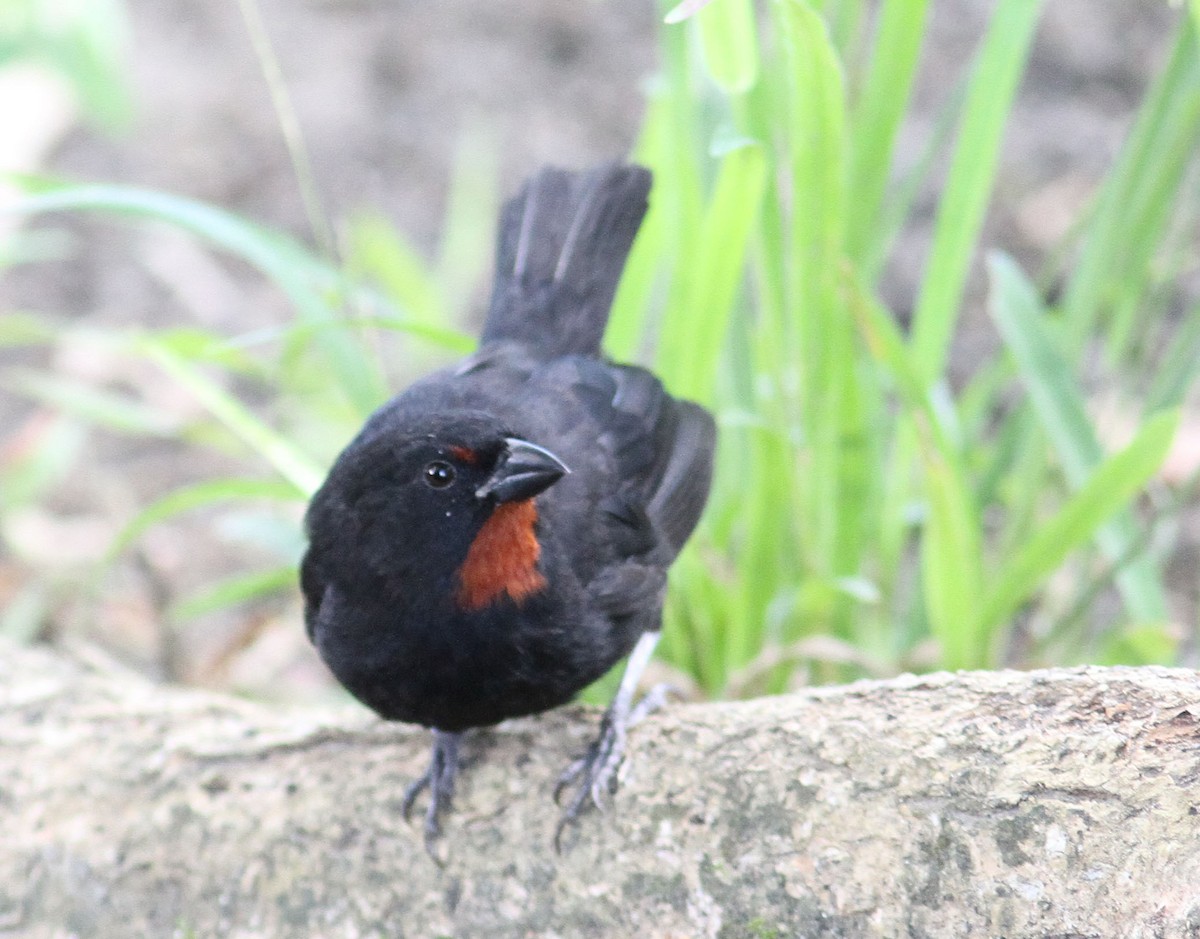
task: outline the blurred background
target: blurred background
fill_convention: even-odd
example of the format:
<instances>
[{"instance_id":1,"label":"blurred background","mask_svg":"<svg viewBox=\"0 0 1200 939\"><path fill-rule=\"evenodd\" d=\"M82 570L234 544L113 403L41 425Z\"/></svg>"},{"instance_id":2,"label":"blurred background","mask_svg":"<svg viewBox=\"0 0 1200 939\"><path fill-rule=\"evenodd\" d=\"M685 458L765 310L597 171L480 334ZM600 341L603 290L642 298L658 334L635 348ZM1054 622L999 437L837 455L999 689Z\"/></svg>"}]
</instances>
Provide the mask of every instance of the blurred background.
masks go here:
<instances>
[{"instance_id":1,"label":"blurred background","mask_svg":"<svg viewBox=\"0 0 1200 939\"><path fill-rule=\"evenodd\" d=\"M1200 335L1196 144L1200 83L1188 8L1154 0L1053 0L996 4L974 0L796 5L719 0L697 20L665 27L666 4L588 0L208 0L7 0L0 13L0 495L0 633L22 642L88 643L152 676L284 701L339 696L307 645L294 578L304 494L381 395L470 348L488 287L492 230L500 201L542 163L576 166L635 154L657 170L656 213L619 301L612 351L659 365L672 386L718 407L726 449L709 522L675 576L662 672L697 695L743 694L910 669L1099 662L1196 664L1200 587L1199 437L1192 388ZM827 269L829 330L796 325L806 313L805 213L825 203L805 154L846 158ZM919 322L956 250L965 258L961 281L943 289L945 350L924 374ZM691 387L671 340L696 334L713 380ZM829 115L795 118L822 92L831 94L845 137L831 152ZM761 344L794 325L795 359L775 362ZM724 299L707 332L686 316L712 291ZM689 282L715 256L730 266L721 283ZM853 365L842 379L823 376L821 363L840 357ZM868 391L842 410L846 380ZM1119 271L1130 290L1114 296L1105 279ZM817 425L824 405L848 424Z\"/></svg>"}]
</instances>

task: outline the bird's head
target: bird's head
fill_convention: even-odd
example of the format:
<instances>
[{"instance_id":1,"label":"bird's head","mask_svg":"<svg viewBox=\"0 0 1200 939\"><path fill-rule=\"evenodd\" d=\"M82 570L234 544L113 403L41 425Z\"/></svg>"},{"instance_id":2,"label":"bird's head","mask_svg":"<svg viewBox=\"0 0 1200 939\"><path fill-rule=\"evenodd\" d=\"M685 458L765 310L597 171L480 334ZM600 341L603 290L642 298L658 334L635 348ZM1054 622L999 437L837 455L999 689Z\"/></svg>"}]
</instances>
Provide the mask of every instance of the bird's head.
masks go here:
<instances>
[{"instance_id":1,"label":"bird's head","mask_svg":"<svg viewBox=\"0 0 1200 939\"><path fill-rule=\"evenodd\" d=\"M337 563L359 564L399 591L430 588L451 574L455 601L461 608L478 609L506 596L517 602L546 585L538 569L537 508L534 499L570 471L553 452L517 435L488 415L458 412L451 416L426 415L406 426L368 429L342 453L311 505L307 526L314 546L336 543ZM424 576L429 583L413 583L413 578Z\"/></svg>"}]
</instances>

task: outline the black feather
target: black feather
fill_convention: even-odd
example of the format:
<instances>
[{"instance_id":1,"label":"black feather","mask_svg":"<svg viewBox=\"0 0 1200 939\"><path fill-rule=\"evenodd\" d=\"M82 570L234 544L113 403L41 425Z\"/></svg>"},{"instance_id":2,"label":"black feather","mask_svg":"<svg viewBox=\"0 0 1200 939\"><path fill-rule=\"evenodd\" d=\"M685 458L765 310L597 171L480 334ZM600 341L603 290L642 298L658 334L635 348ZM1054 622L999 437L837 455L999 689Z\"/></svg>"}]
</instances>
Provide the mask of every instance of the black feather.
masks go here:
<instances>
[{"instance_id":1,"label":"black feather","mask_svg":"<svg viewBox=\"0 0 1200 939\"><path fill-rule=\"evenodd\" d=\"M710 414L699 406L687 401L671 400L673 414L673 437L668 452L670 456L647 507L647 513L678 553L698 522L708 496L712 470L712 460L716 436L715 424Z\"/></svg>"},{"instance_id":2,"label":"black feather","mask_svg":"<svg viewBox=\"0 0 1200 939\"><path fill-rule=\"evenodd\" d=\"M642 167L612 164L579 174L553 168L542 169L503 209L499 228L494 292L482 335L483 344L507 340L527 345L546 357L573 354L597 355L619 278L646 210L651 174Z\"/></svg>"}]
</instances>

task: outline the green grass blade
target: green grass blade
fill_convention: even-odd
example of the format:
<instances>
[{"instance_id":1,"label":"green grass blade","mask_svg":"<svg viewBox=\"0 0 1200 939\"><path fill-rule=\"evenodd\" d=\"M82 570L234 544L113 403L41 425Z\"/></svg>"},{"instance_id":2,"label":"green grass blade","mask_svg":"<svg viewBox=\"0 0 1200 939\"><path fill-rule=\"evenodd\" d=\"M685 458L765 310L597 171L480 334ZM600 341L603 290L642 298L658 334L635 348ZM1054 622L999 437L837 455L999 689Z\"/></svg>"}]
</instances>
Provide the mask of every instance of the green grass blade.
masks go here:
<instances>
[{"instance_id":1,"label":"green grass blade","mask_svg":"<svg viewBox=\"0 0 1200 939\"><path fill-rule=\"evenodd\" d=\"M832 41L841 61L851 63L858 61L862 54L862 46L865 40L862 24L866 5L865 0L824 0L815 6L827 20Z\"/></svg>"},{"instance_id":2,"label":"green grass blade","mask_svg":"<svg viewBox=\"0 0 1200 939\"><path fill-rule=\"evenodd\" d=\"M962 469L955 460L949 459L926 438L922 452L928 515L921 547L921 575L931 628L939 644L943 666L949 669L980 668L989 665L990 641L979 614L979 601L983 587L981 556L982 542L977 513Z\"/></svg>"},{"instance_id":3,"label":"green grass blade","mask_svg":"<svg viewBox=\"0 0 1200 939\"><path fill-rule=\"evenodd\" d=\"M124 551L148 529L176 515L221 502L250 500L295 501L303 500L307 494L288 481L226 478L203 481L174 490L143 509L118 533L107 553L110 559Z\"/></svg>"},{"instance_id":4,"label":"green grass blade","mask_svg":"<svg viewBox=\"0 0 1200 939\"><path fill-rule=\"evenodd\" d=\"M92 383L83 382L56 375L22 369L12 371L3 384L20 395L33 399L92 424L102 426L120 433L165 437L173 436L178 430L179 421L171 414L121 394L98 387Z\"/></svg>"},{"instance_id":5,"label":"green grass blade","mask_svg":"<svg viewBox=\"0 0 1200 939\"><path fill-rule=\"evenodd\" d=\"M846 199L846 114L842 69L824 21L808 4L797 0L780 0L774 6L782 28L790 86L789 158L792 184L790 282L796 290L790 301L795 322L782 327L797 332L800 355L802 401L809 464L803 478L805 527L813 544L811 558L817 573L831 588L838 578L855 575L862 546L862 515L866 500L854 489L861 482L862 456L857 444L863 439L864 391L856 365L852 325L843 308L839 288ZM850 600L843 594L833 614L841 620Z\"/></svg>"},{"instance_id":6,"label":"green grass blade","mask_svg":"<svg viewBox=\"0 0 1200 939\"><path fill-rule=\"evenodd\" d=\"M91 185L78 186L51 184L17 202L13 210L26 216L55 211L93 211L165 222L197 236L241 258L256 267L283 289L303 320L316 324L339 319L323 292L324 284L341 282L339 276L299 244L278 233L260 227L227 212L193 200L134 187ZM320 347L343 390L364 416L382 401L386 393L379 371L346 331L330 331Z\"/></svg>"},{"instance_id":7,"label":"green grass blade","mask_svg":"<svg viewBox=\"0 0 1200 939\"><path fill-rule=\"evenodd\" d=\"M786 164L778 146L772 146L772 167L767 176L763 202L760 210L758 228L750 258L749 269L754 287L755 308L761 322L760 330L776 328L783 323L789 305L787 299L788 226L781 186L786 188L785 174L781 171ZM771 64L745 101L746 133L755 139L775 145L786 125L788 90L791 78L786 68L781 68L777 60L779 53L774 49ZM780 348L781 355L789 350ZM771 44L777 47L778 39Z\"/></svg>"},{"instance_id":8,"label":"green grass blade","mask_svg":"<svg viewBox=\"0 0 1200 939\"><path fill-rule=\"evenodd\" d=\"M442 324L446 318L437 284L428 271L428 264L388 221L376 214L366 214L352 220L349 228L350 262L354 270L372 278L397 308L422 325Z\"/></svg>"},{"instance_id":9,"label":"green grass blade","mask_svg":"<svg viewBox=\"0 0 1200 939\"><path fill-rule=\"evenodd\" d=\"M1181 405L1191 387L1200 375L1200 304L1196 304L1183 315L1179 328L1172 331L1170 348L1158 364L1146 397L1146 409L1151 412Z\"/></svg>"},{"instance_id":10,"label":"green grass blade","mask_svg":"<svg viewBox=\"0 0 1200 939\"><path fill-rule=\"evenodd\" d=\"M853 272L845 278L845 287L848 298L848 308L871 357L890 373L902 402L908 410L934 424L933 414L928 401L928 390L923 384L895 319L866 288Z\"/></svg>"},{"instance_id":11,"label":"green grass blade","mask_svg":"<svg viewBox=\"0 0 1200 939\"><path fill-rule=\"evenodd\" d=\"M1147 421L1129 445L1100 465L1084 484L1054 516L1041 525L1034 536L1004 565L984 603L983 619L986 628L993 628L1006 622L1071 552L1096 536L1099 529L1113 514L1124 508L1158 470L1167 454L1179 423L1179 411L1172 410L1159 413Z\"/></svg>"},{"instance_id":12,"label":"green grass blade","mask_svg":"<svg viewBox=\"0 0 1200 939\"><path fill-rule=\"evenodd\" d=\"M671 321L687 303L704 211L704 188L695 144L704 136L692 85L693 59L685 30L666 27L660 29L666 73L652 90L647 126L639 143L637 155L655 174L649 214L635 244L615 300L615 311L606 334L606 347L620 357L636 358L645 345L648 304L661 271L667 273L665 321Z\"/></svg>"},{"instance_id":13,"label":"green grass blade","mask_svg":"<svg viewBox=\"0 0 1200 939\"><path fill-rule=\"evenodd\" d=\"M1121 665L1141 666L1146 665L1177 665L1179 658L1180 633L1168 626L1152 624L1130 626L1109 637L1095 663L1108 666Z\"/></svg>"},{"instance_id":14,"label":"green grass blade","mask_svg":"<svg viewBox=\"0 0 1200 939\"><path fill-rule=\"evenodd\" d=\"M749 433L737 433L737 442L748 459L740 463L738 477L749 495L742 504L743 538L738 546L739 556L733 617L723 637L722 654L718 662L704 650L700 654L701 661L711 661L710 674L721 671L721 687L728 674L751 661L769 636L767 612L782 584L787 583L786 569L797 564L798 553L786 515L793 496L791 474L785 471L796 459L796 454L778 434L767 428L751 428ZM728 440L731 430L721 429Z\"/></svg>"},{"instance_id":15,"label":"green grass blade","mask_svg":"<svg viewBox=\"0 0 1200 939\"><path fill-rule=\"evenodd\" d=\"M1192 38L1190 22L1180 28L1185 41L1179 44L1187 67L1177 70L1167 68L1166 109L1143 164L1139 166L1130 203L1123 211L1125 218L1120 272L1112 272L1112 323L1106 334L1109 361L1117 362L1127 359L1144 331L1148 303L1163 274L1165 249L1172 233L1172 219L1178 219L1189 233L1196 232L1195 202L1184 189L1188 169L1200 148L1200 48ZM1182 252L1194 257L1194 247L1190 234Z\"/></svg>"},{"instance_id":16,"label":"green grass blade","mask_svg":"<svg viewBox=\"0 0 1200 939\"><path fill-rule=\"evenodd\" d=\"M56 328L47 318L33 313L6 311L0 319L0 349L7 348L48 344L58 338L60 327Z\"/></svg>"},{"instance_id":17,"label":"green grass blade","mask_svg":"<svg viewBox=\"0 0 1200 939\"><path fill-rule=\"evenodd\" d=\"M502 150L485 130L475 128L465 133L457 148L443 221L442 236L437 251L436 276L443 309L450 315L460 317L490 272L491 266L491 250L499 209L498 159Z\"/></svg>"},{"instance_id":18,"label":"green grass blade","mask_svg":"<svg viewBox=\"0 0 1200 939\"><path fill-rule=\"evenodd\" d=\"M883 232L880 217L885 189L888 183L895 137L907 107L922 41L928 0L885 0L880 11L874 50L862 93L852 111L848 181L848 190L856 195L847 206L846 225L846 251L851 260L858 265L879 253L877 242Z\"/></svg>"},{"instance_id":19,"label":"green grass blade","mask_svg":"<svg viewBox=\"0 0 1200 939\"><path fill-rule=\"evenodd\" d=\"M966 280L993 185L1004 128L1024 68L1040 10L1040 0L1009 0L996 6L967 91L966 104L938 214L931 252L914 316L912 348L920 373L928 384L936 381L943 371L950 340L954 330Z\"/></svg>"},{"instance_id":20,"label":"green grass blade","mask_svg":"<svg viewBox=\"0 0 1200 939\"><path fill-rule=\"evenodd\" d=\"M716 583L697 550L685 550L671 569L667 603L664 610L664 641L663 658L695 677L706 692L717 693L722 688L727 672L723 647L711 638L720 634L721 624L729 622L729 605L735 595L728 585Z\"/></svg>"},{"instance_id":21,"label":"green grass blade","mask_svg":"<svg viewBox=\"0 0 1200 939\"><path fill-rule=\"evenodd\" d=\"M78 420L62 415L55 415L19 446L7 446L0 450L0 514L35 503L43 499L66 478L78 461L86 442L87 430Z\"/></svg>"},{"instance_id":22,"label":"green grass blade","mask_svg":"<svg viewBox=\"0 0 1200 939\"><path fill-rule=\"evenodd\" d=\"M153 341L187 361L220 369L228 374L265 380L270 376L260 362L245 351L258 343L276 339L295 326L290 325L272 329L256 330L238 337L230 338L207 330L190 327L178 327L161 330L153 333ZM129 337L123 336L123 351L133 354L141 354L144 336L136 335Z\"/></svg>"},{"instance_id":23,"label":"green grass blade","mask_svg":"<svg viewBox=\"0 0 1200 939\"><path fill-rule=\"evenodd\" d=\"M124 130L133 115L127 70L130 42L128 16L125 4L119 0L93 0L79 4L31 3L27 2L0 4L8 20L4 26L17 29L2 38L17 42L17 52L25 51L33 58L43 59L70 82L89 116L113 131ZM28 21L23 31L11 18L14 12L20 17L23 7ZM20 49L27 42L31 48Z\"/></svg>"},{"instance_id":24,"label":"green grass blade","mask_svg":"<svg viewBox=\"0 0 1200 939\"><path fill-rule=\"evenodd\" d=\"M685 0L668 9L662 21L668 25L675 25L695 16L705 6L713 2L713 0Z\"/></svg>"},{"instance_id":25,"label":"green grass blade","mask_svg":"<svg viewBox=\"0 0 1200 939\"><path fill-rule=\"evenodd\" d=\"M1158 239L1143 230L1141 242L1132 236L1131 225L1153 229L1155 204L1163 212L1173 187L1168 183L1181 157L1185 160L1196 150L1195 127L1200 90L1200 62L1194 30L1183 27L1167 65L1148 92L1122 150L1105 183L1088 224L1086 238L1065 293L1063 304L1070 348L1079 349L1100 316L1125 289L1124 282L1133 275L1137 261L1129 258L1151 249Z\"/></svg>"},{"instance_id":26,"label":"green grass blade","mask_svg":"<svg viewBox=\"0 0 1200 939\"><path fill-rule=\"evenodd\" d=\"M1000 254L989 258L991 285L989 311L1024 380L1033 408L1056 453L1072 489L1079 491L1103 459L1103 452L1086 412L1083 396L1073 376L1073 369L1044 323L1043 308L1033 286L1012 260ZM1127 607L1134 618L1147 623L1162 620L1167 612L1160 578L1151 559L1143 555L1127 563L1115 578ZM1130 543L1138 536L1133 518L1126 513L1118 513L1096 536L1104 552L1113 561L1126 557Z\"/></svg>"},{"instance_id":27,"label":"green grass blade","mask_svg":"<svg viewBox=\"0 0 1200 939\"><path fill-rule=\"evenodd\" d=\"M210 413L301 492L310 496L318 487L325 476L320 467L293 446L288 440L261 421L232 396L207 377L190 363L165 346L152 340L145 343L146 354L183 387L189 390Z\"/></svg>"},{"instance_id":28,"label":"green grass blade","mask_svg":"<svg viewBox=\"0 0 1200 939\"><path fill-rule=\"evenodd\" d=\"M298 574L295 567L290 565L265 571L230 578L194 596L184 599L170 610L174 618L181 620L190 619L243 603L264 598L281 591L295 589Z\"/></svg>"},{"instance_id":29,"label":"green grass blade","mask_svg":"<svg viewBox=\"0 0 1200 939\"><path fill-rule=\"evenodd\" d=\"M659 373L674 393L710 405L712 401L720 356L725 343L737 289L742 280L746 250L765 188L767 161L762 146L745 143L723 157L712 196L707 207L696 244L697 261L687 273L688 293L682 303L674 307L663 328L659 346Z\"/></svg>"},{"instance_id":30,"label":"green grass blade","mask_svg":"<svg viewBox=\"0 0 1200 939\"><path fill-rule=\"evenodd\" d=\"M776 0L774 8L779 12L791 81L790 96L789 156L794 200L792 211L793 254L801 315L807 319L820 320L820 311L836 304L845 204L846 118L842 70L823 19L803 0Z\"/></svg>"},{"instance_id":31,"label":"green grass blade","mask_svg":"<svg viewBox=\"0 0 1200 939\"><path fill-rule=\"evenodd\" d=\"M851 311L873 357L890 372L910 422L904 440L913 440L923 474L926 514L924 533L920 548L921 575L928 621L941 650L942 665L948 668L977 668L987 666L993 642L979 615L979 598L983 591L982 536L978 512L961 455L944 430L948 422L937 414L912 352L907 348L892 316L857 283L848 284Z\"/></svg>"},{"instance_id":32,"label":"green grass blade","mask_svg":"<svg viewBox=\"0 0 1200 939\"><path fill-rule=\"evenodd\" d=\"M302 344L321 339L327 333L343 330L347 327L372 329L397 332L426 342L440 352L449 353L460 356L469 354L477 348L478 340L462 331L433 324L425 324L399 316L388 315L374 316L365 315L346 318L338 321L315 324L295 323L261 329L231 339L218 341L210 337L210 355L226 359L234 358L237 352L268 344ZM173 341L168 344L177 351L181 351ZM168 333L157 333L158 338L169 337ZM254 373L254 368L242 369ZM185 357L193 358L189 351Z\"/></svg>"},{"instance_id":33,"label":"green grass blade","mask_svg":"<svg viewBox=\"0 0 1200 939\"><path fill-rule=\"evenodd\" d=\"M694 19L699 32L703 60L711 78L728 95L740 95L749 90L758 79L759 60L754 6L752 0L721 0L702 9Z\"/></svg>"},{"instance_id":34,"label":"green grass blade","mask_svg":"<svg viewBox=\"0 0 1200 939\"><path fill-rule=\"evenodd\" d=\"M1046 326L1044 309L1033 285L1012 260L1005 255L994 254L989 257L991 284L989 308L997 328L1016 363L1040 421L1054 444L1068 480L1075 486L1080 485L1103 458L1103 452L1085 408L1085 402L1074 376L1074 371Z\"/></svg>"},{"instance_id":35,"label":"green grass blade","mask_svg":"<svg viewBox=\"0 0 1200 939\"><path fill-rule=\"evenodd\" d=\"M910 218L923 186L930 178L940 155L949 149L963 108L968 84L964 77L952 90L940 108L932 129L913 165L908 168L885 195L870 239L858 246L859 253L853 258L867 283L876 283L887 260Z\"/></svg>"},{"instance_id":36,"label":"green grass blade","mask_svg":"<svg viewBox=\"0 0 1200 939\"><path fill-rule=\"evenodd\" d=\"M617 361L635 361L640 358L646 338L646 320L655 288L667 265L667 235L672 223L672 213L658 196L660 181L658 177L661 168L670 166L669 141L673 120L672 97L665 82L658 82L649 92L641 135L634 153L635 160L656 170L647 214L637 235L618 286L604 339L605 351Z\"/></svg>"},{"instance_id":37,"label":"green grass blade","mask_svg":"<svg viewBox=\"0 0 1200 939\"><path fill-rule=\"evenodd\" d=\"M298 117L280 63L270 39L258 0L237 0L248 35L270 96L283 140L291 161L293 173L310 227L322 254L328 257L334 257L335 241L330 218L324 207Z\"/></svg>"}]
</instances>

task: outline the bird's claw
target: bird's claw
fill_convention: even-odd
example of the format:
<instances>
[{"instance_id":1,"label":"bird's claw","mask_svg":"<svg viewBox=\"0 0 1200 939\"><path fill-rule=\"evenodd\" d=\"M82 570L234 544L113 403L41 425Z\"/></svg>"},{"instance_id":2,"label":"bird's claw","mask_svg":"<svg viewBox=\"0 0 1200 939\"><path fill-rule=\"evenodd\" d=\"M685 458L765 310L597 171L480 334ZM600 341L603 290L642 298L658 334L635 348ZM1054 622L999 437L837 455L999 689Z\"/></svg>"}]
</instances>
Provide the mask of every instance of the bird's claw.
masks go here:
<instances>
[{"instance_id":1,"label":"bird's claw","mask_svg":"<svg viewBox=\"0 0 1200 939\"><path fill-rule=\"evenodd\" d=\"M408 822L416 800L422 791L429 788L430 796L423 823L424 843L427 852L440 866L443 862L435 850L435 844L441 833L440 816L451 807L459 765L458 748L461 734L433 730L434 739L430 763L424 773L406 788L401 805L403 818Z\"/></svg>"},{"instance_id":2,"label":"bird's claw","mask_svg":"<svg viewBox=\"0 0 1200 939\"><path fill-rule=\"evenodd\" d=\"M574 787L574 791L561 814L555 830L554 841L556 852L561 853L561 839L566 827L576 821L590 798L598 810L605 811L604 791L614 792L616 787L616 772L623 756L625 739L624 728L618 733L617 727L606 712L599 737L589 747L585 755L572 762L558 779L555 790L555 800L558 804L564 790Z\"/></svg>"},{"instance_id":3,"label":"bird's claw","mask_svg":"<svg viewBox=\"0 0 1200 939\"><path fill-rule=\"evenodd\" d=\"M602 812L606 810L607 797L613 795L617 788L617 772L623 760L628 730L664 705L669 695L678 691L666 684L653 687L633 708L622 714L611 708L605 712L598 737L589 747L586 753L572 762L557 779L553 799L559 805L563 791L575 785L575 790L561 815L555 831L554 842L556 850L561 853L561 837L567 826L576 822L589 800Z\"/></svg>"},{"instance_id":4,"label":"bird's claw","mask_svg":"<svg viewBox=\"0 0 1200 939\"><path fill-rule=\"evenodd\" d=\"M659 683L650 688L632 709L628 719L627 727L632 728L646 718L664 707L669 697L683 699L683 694L678 687L667 683Z\"/></svg>"}]
</instances>

